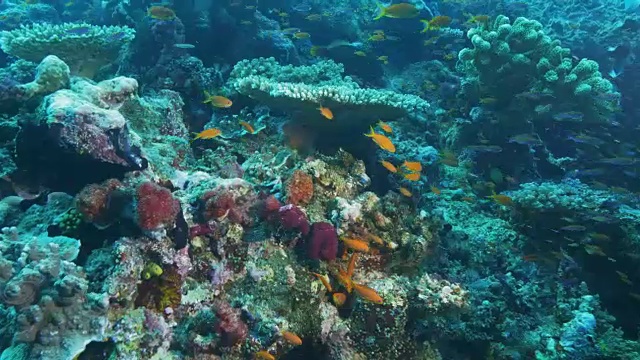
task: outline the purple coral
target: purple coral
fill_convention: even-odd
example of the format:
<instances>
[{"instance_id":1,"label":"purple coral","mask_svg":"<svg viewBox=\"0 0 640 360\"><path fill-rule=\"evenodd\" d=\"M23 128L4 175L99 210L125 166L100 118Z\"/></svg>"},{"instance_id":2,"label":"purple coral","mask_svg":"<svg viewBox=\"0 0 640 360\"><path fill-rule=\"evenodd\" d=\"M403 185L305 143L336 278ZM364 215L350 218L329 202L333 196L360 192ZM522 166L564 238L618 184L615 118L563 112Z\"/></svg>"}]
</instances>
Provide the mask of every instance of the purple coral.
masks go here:
<instances>
[{"instance_id":1,"label":"purple coral","mask_svg":"<svg viewBox=\"0 0 640 360\"><path fill-rule=\"evenodd\" d=\"M216 332L220 335L221 344L226 347L230 347L244 340L248 335L248 327L241 319L239 310L231 307L228 303L219 300L214 303L215 312L217 319L215 327Z\"/></svg>"},{"instance_id":2,"label":"purple coral","mask_svg":"<svg viewBox=\"0 0 640 360\"><path fill-rule=\"evenodd\" d=\"M331 261L335 260L338 250L338 239L335 227L329 223L325 222L316 222L311 227L311 233L310 237L307 241L307 247L308 255L310 258L318 260Z\"/></svg>"},{"instance_id":3,"label":"purple coral","mask_svg":"<svg viewBox=\"0 0 640 360\"><path fill-rule=\"evenodd\" d=\"M299 230L305 237L309 232L309 223L307 219L306 214L298 207L294 205L291 204L280 207L279 211L281 224L285 229L294 230L292 229Z\"/></svg>"}]
</instances>

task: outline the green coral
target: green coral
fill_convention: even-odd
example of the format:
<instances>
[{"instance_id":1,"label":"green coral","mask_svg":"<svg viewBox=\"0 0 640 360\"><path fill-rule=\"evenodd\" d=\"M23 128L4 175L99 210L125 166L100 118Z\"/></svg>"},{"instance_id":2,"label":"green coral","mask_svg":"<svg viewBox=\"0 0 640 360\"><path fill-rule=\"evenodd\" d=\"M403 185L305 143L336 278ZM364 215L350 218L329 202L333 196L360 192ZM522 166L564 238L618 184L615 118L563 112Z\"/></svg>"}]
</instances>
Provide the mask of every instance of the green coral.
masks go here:
<instances>
[{"instance_id":1,"label":"green coral","mask_svg":"<svg viewBox=\"0 0 640 360\"><path fill-rule=\"evenodd\" d=\"M30 61L39 62L49 55L55 55L67 63L74 72L91 77L99 68L116 60L123 46L132 41L135 36L135 31L129 27L111 26L98 26L85 23L65 23L57 25L46 23L35 23L28 26L22 26L16 30L0 32L0 48L6 53Z\"/></svg>"},{"instance_id":2,"label":"green coral","mask_svg":"<svg viewBox=\"0 0 640 360\"><path fill-rule=\"evenodd\" d=\"M464 89L467 94L474 93L479 97L495 97L498 103L506 104L517 98L515 94L530 93L545 94L554 98L553 105L555 112L577 111L583 113L585 122L604 122L616 110L611 100L601 100L615 98L620 95L613 91L613 85L607 80L603 78L595 61L583 59L575 64L569 49L561 47L559 42L546 35L541 24L537 21L519 17L512 24L508 17L501 15L491 24L470 29L467 35L474 47L463 49L459 54L458 69L470 77L471 81L467 82Z\"/></svg>"},{"instance_id":3,"label":"green coral","mask_svg":"<svg viewBox=\"0 0 640 360\"><path fill-rule=\"evenodd\" d=\"M379 118L391 119L409 115L416 116L425 115L431 111L430 104L417 96L401 94L386 90L372 89L363 89L348 76L343 76L344 67L329 60L319 62L310 66L279 65L274 58L259 58L250 60L243 60L236 64L230 76L229 85L236 91L272 106L301 113L300 119L325 123L326 119L317 111L320 105L330 108L336 118L336 124L344 125L353 124L372 123Z\"/></svg>"},{"instance_id":4,"label":"green coral","mask_svg":"<svg viewBox=\"0 0 640 360\"><path fill-rule=\"evenodd\" d=\"M62 232L62 234L68 235L74 233L82 223L83 219L81 213L74 208L71 208L66 212L61 215L55 219L55 224L57 224Z\"/></svg>"}]
</instances>

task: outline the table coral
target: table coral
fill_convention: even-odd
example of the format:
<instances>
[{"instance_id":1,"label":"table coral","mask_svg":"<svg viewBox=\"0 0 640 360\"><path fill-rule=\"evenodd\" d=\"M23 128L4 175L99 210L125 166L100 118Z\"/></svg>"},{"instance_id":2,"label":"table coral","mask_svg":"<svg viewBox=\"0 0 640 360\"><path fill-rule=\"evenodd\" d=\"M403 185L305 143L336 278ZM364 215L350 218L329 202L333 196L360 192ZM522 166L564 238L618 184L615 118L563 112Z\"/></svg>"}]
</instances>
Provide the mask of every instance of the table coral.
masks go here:
<instances>
[{"instance_id":1,"label":"table coral","mask_svg":"<svg viewBox=\"0 0 640 360\"><path fill-rule=\"evenodd\" d=\"M129 27L109 26L98 26L85 23L66 23L58 25L54 25L47 23L36 23L10 31L3 31L0 35L0 48L8 54L38 63L48 55L55 55L68 64L74 73L86 75L90 77L102 66L112 63L118 56L123 46L132 41L135 36L135 31Z\"/></svg>"},{"instance_id":2,"label":"table coral","mask_svg":"<svg viewBox=\"0 0 640 360\"><path fill-rule=\"evenodd\" d=\"M403 95L388 90L362 89L350 78L342 75L344 70L342 66L329 60L319 62L311 66L303 66L279 65L274 58L245 60L236 64L230 75L229 84L235 91L276 107L302 112L305 116L298 116L306 121L326 121L316 109L321 105L331 108L336 117L336 124L357 123L367 125L379 118L391 119L409 115L418 116L430 113L430 104L414 95Z\"/></svg>"}]
</instances>

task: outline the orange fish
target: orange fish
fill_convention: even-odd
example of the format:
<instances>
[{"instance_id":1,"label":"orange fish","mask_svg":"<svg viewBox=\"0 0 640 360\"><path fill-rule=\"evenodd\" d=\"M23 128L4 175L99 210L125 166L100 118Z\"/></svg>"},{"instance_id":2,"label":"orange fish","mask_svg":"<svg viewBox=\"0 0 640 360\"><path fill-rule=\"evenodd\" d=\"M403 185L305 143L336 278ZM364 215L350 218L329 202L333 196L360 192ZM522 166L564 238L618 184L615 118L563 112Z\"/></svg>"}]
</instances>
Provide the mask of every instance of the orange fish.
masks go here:
<instances>
[{"instance_id":1,"label":"orange fish","mask_svg":"<svg viewBox=\"0 0 640 360\"><path fill-rule=\"evenodd\" d=\"M384 301L382 297L373 289L364 285L353 283L354 288L356 291L356 293L366 300L377 304L382 304Z\"/></svg>"},{"instance_id":2,"label":"orange fish","mask_svg":"<svg viewBox=\"0 0 640 360\"><path fill-rule=\"evenodd\" d=\"M412 173L406 174L405 173L404 178L411 181L418 181L420 178L420 173L419 173L415 172L417 173Z\"/></svg>"},{"instance_id":3,"label":"orange fish","mask_svg":"<svg viewBox=\"0 0 640 360\"><path fill-rule=\"evenodd\" d=\"M355 268L358 255L358 253L353 253L350 258L349 261L346 274L350 277L353 275Z\"/></svg>"},{"instance_id":4,"label":"orange fish","mask_svg":"<svg viewBox=\"0 0 640 360\"><path fill-rule=\"evenodd\" d=\"M346 247L355 251L364 252L368 252L369 250L369 245L365 242L361 240L357 239L354 239L344 238L342 240Z\"/></svg>"},{"instance_id":5,"label":"orange fish","mask_svg":"<svg viewBox=\"0 0 640 360\"><path fill-rule=\"evenodd\" d=\"M334 116L332 112L329 108L321 106L317 109L319 110L321 115L325 117L326 119L331 120L335 117Z\"/></svg>"},{"instance_id":6,"label":"orange fish","mask_svg":"<svg viewBox=\"0 0 640 360\"><path fill-rule=\"evenodd\" d=\"M251 134L253 134L255 133L255 129L247 122L242 120L238 122L245 130Z\"/></svg>"},{"instance_id":7,"label":"orange fish","mask_svg":"<svg viewBox=\"0 0 640 360\"><path fill-rule=\"evenodd\" d=\"M333 303L338 307L343 306L347 299L347 296L343 293L334 293L332 296Z\"/></svg>"},{"instance_id":8,"label":"orange fish","mask_svg":"<svg viewBox=\"0 0 640 360\"><path fill-rule=\"evenodd\" d=\"M374 234L368 234L368 239L379 245L385 245L384 240L378 236Z\"/></svg>"},{"instance_id":9,"label":"orange fish","mask_svg":"<svg viewBox=\"0 0 640 360\"><path fill-rule=\"evenodd\" d=\"M405 168L411 171L420 172L422 169L421 163L417 162L404 161L403 166Z\"/></svg>"},{"instance_id":10,"label":"orange fish","mask_svg":"<svg viewBox=\"0 0 640 360\"><path fill-rule=\"evenodd\" d=\"M202 102L206 104L209 103L213 106L219 108L228 108L232 106L232 101L227 98L223 96L211 95L208 91L204 91L205 98L206 99Z\"/></svg>"},{"instance_id":11,"label":"orange fish","mask_svg":"<svg viewBox=\"0 0 640 360\"><path fill-rule=\"evenodd\" d=\"M440 189L436 188L438 187L432 186L430 188L433 194L434 193L436 195L440 195L441 193Z\"/></svg>"},{"instance_id":12,"label":"orange fish","mask_svg":"<svg viewBox=\"0 0 640 360\"><path fill-rule=\"evenodd\" d=\"M412 197L412 193L407 189L403 187L400 187L399 190L401 194L407 197Z\"/></svg>"},{"instance_id":13,"label":"orange fish","mask_svg":"<svg viewBox=\"0 0 640 360\"><path fill-rule=\"evenodd\" d=\"M384 166L382 167L384 167L388 170L393 173L397 173L397 168L391 163L387 161L383 160L379 162Z\"/></svg>"},{"instance_id":14,"label":"orange fish","mask_svg":"<svg viewBox=\"0 0 640 360\"><path fill-rule=\"evenodd\" d=\"M288 342L292 344L297 346L302 345L302 339L297 335L291 332L287 331L282 331L281 334L284 339Z\"/></svg>"},{"instance_id":15,"label":"orange fish","mask_svg":"<svg viewBox=\"0 0 640 360\"><path fill-rule=\"evenodd\" d=\"M221 135L221 130L220 130L216 128L209 128L211 129L206 129L202 131L199 133L193 133L197 135L190 142L190 143L196 140L201 139L211 139Z\"/></svg>"},{"instance_id":16,"label":"orange fish","mask_svg":"<svg viewBox=\"0 0 640 360\"><path fill-rule=\"evenodd\" d=\"M393 131L390 125L386 123L385 123L380 120L378 123L378 125L381 129L387 133L392 133Z\"/></svg>"},{"instance_id":17,"label":"orange fish","mask_svg":"<svg viewBox=\"0 0 640 360\"><path fill-rule=\"evenodd\" d=\"M339 283L344 286L348 293L351 293L353 290L353 283L351 279L342 269L338 269L338 271L334 274Z\"/></svg>"},{"instance_id":18,"label":"orange fish","mask_svg":"<svg viewBox=\"0 0 640 360\"><path fill-rule=\"evenodd\" d=\"M333 292L333 289L328 279L324 276L317 273L313 273L321 282L329 292Z\"/></svg>"},{"instance_id":19,"label":"orange fish","mask_svg":"<svg viewBox=\"0 0 640 360\"><path fill-rule=\"evenodd\" d=\"M395 146L389 138L382 134L375 133L375 132L371 126L370 128L370 133L364 135L371 138L379 147L390 152L395 153L396 149Z\"/></svg>"},{"instance_id":20,"label":"orange fish","mask_svg":"<svg viewBox=\"0 0 640 360\"><path fill-rule=\"evenodd\" d=\"M494 194L490 196L487 197L493 199L493 201L497 203L498 204L505 206L514 206L514 202L513 202L512 198L506 195L498 194Z\"/></svg>"},{"instance_id":21,"label":"orange fish","mask_svg":"<svg viewBox=\"0 0 640 360\"><path fill-rule=\"evenodd\" d=\"M266 350L262 350L255 353L255 357L256 359L267 360L276 360L276 358L267 351Z\"/></svg>"}]
</instances>

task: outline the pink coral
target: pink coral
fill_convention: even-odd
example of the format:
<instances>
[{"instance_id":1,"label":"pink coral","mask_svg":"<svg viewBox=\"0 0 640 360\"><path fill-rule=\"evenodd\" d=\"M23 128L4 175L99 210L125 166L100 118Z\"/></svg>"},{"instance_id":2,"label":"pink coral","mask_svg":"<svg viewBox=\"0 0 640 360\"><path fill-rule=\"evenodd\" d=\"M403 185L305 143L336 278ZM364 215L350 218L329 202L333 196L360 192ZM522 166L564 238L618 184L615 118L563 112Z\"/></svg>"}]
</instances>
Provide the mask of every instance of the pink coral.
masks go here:
<instances>
[{"instance_id":1,"label":"pink coral","mask_svg":"<svg viewBox=\"0 0 640 360\"><path fill-rule=\"evenodd\" d=\"M303 235L307 235L309 232L309 223L307 219L306 214L298 207L292 204L282 206L279 210L281 224L285 229L292 230L296 230L300 231Z\"/></svg>"},{"instance_id":2,"label":"pink coral","mask_svg":"<svg viewBox=\"0 0 640 360\"><path fill-rule=\"evenodd\" d=\"M180 208L179 201L173 197L170 191L151 182L145 182L140 185L137 190L137 222L140 228L144 230L154 230L172 223L175 219Z\"/></svg>"},{"instance_id":3,"label":"pink coral","mask_svg":"<svg viewBox=\"0 0 640 360\"><path fill-rule=\"evenodd\" d=\"M308 256L313 259L328 261L332 261L336 259L338 248L338 239L335 227L329 223L323 222L316 222L311 227L311 233L310 237L307 241L307 246Z\"/></svg>"},{"instance_id":4,"label":"pink coral","mask_svg":"<svg viewBox=\"0 0 640 360\"><path fill-rule=\"evenodd\" d=\"M228 303L219 300L214 303L215 313L217 317L217 321L215 327L216 332L220 335L222 345L226 347L230 347L244 340L248 335L248 327L241 319L239 310L231 307Z\"/></svg>"}]
</instances>

